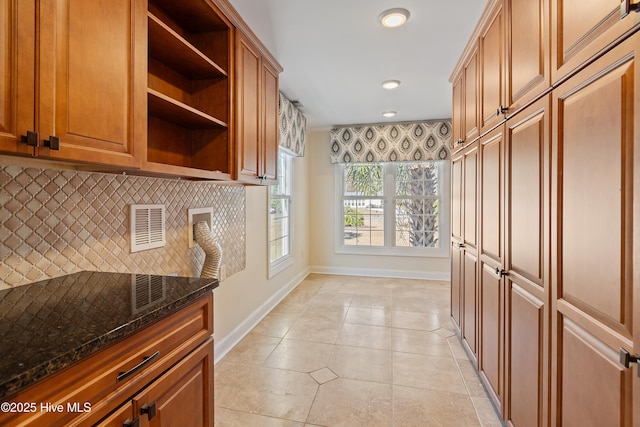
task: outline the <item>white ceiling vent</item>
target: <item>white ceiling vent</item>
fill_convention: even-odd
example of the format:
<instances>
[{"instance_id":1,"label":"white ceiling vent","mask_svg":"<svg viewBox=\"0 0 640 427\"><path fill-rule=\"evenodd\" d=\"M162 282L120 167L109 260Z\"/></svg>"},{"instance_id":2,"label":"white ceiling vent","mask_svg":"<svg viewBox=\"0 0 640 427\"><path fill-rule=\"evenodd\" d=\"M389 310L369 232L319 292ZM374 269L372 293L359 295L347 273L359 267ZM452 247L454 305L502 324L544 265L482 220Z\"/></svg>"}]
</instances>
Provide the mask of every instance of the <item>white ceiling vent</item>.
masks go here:
<instances>
[{"instance_id":1,"label":"white ceiling vent","mask_svg":"<svg viewBox=\"0 0 640 427\"><path fill-rule=\"evenodd\" d=\"M165 205L130 205L130 228L131 252L135 252L165 246L166 242L165 233Z\"/></svg>"}]
</instances>

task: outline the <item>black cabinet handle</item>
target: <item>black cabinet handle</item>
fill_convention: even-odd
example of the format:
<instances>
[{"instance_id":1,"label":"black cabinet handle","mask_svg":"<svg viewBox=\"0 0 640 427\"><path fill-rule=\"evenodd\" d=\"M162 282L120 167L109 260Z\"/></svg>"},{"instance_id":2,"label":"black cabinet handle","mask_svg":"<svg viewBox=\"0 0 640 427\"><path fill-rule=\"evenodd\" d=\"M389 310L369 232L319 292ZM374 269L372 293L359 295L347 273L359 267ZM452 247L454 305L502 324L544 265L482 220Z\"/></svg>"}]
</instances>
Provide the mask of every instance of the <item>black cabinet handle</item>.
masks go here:
<instances>
[{"instance_id":1,"label":"black cabinet handle","mask_svg":"<svg viewBox=\"0 0 640 427\"><path fill-rule=\"evenodd\" d=\"M621 347L619 355L620 359L620 363L626 368L630 368L631 363L636 363L636 364L640 362L640 356L635 355L631 355L626 349L622 348ZM638 376L640 376L640 369L638 372Z\"/></svg>"},{"instance_id":2,"label":"black cabinet handle","mask_svg":"<svg viewBox=\"0 0 640 427\"><path fill-rule=\"evenodd\" d=\"M501 114L506 115L508 111L508 107L503 106L501 105L496 111L496 116L500 116Z\"/></svg>"},{"instance_id":3,"label":"black cabinet handle","mask_svg":"<svg viewBox=\"0 0 640 427\"><path fill-rule=\"evenodd\" d=\"M462 139L458 139L456 142L457 146L458 145L464 144L464 141Z\"/></svg>"},{"instance_id":4,"label":"black cabinet handle","mask_svg":"<svg viewBox=\"0 0 640 427\"><path fill-rule=\"evenodd\" d=\"M463 243L457 243L457 247L461 249L466 247L467 246Z\"/></svg>"},{"instance_id":5,"label":"black cabinet handle","mask_svg":"<svg viewBox=\"0 0 640 427\"><path fill-rule=\"evenodd\" d=\"M620 5L620 15L621 13L620 19L624 18L632 12L640 12L640 3L631 3L631 0L623 0Z\"/></svg>"},{"instance_id":6,"label":"black cabinet handle","mask_svg":"<svg viewBox=\"0 0 640 427\"><path fill-rule=\"evenodd\" d=\"M140 427L140 421L139 417L137 417L133 420L127 420L123 423L123 427Z\"/></svg>"},{"instance_id":7,"label":"black cabinet handle","mask_svg":"<svg viewBox=\"0 0 640 427\"><path fill-rule=\"evenodd\" d=\"M140 409L141 415L146 414L148 414L148 419L150 420L156 416L156 400L149 405L145 404Z\"/></svg>"},{"instance_id":8,"label":"black cabinet handle","mask_svg":"<svg viewBox=\"0 0 640 427\"><path fill-rule=\"evenodd\" d=\"M60 141L59 137L55 136L50 136L49 140L44 140L44 146L52 150L60 150Z\"/></svg>"},{"instance_id":9,"label":"black cabinet handle","mask_svg":"<svg viewBox=\"0 0 640 427\"><path fill-rule=\"evenodd\" d=\"M496 275L500 278L508 275L508 271L501 269L503 268L497 267L496 267L495 271Z\"/></svg>"},{"instance_id":10,"label":"black cabinet handle","mask_svg":"<svg viewBox=\"0 0 640 427\"><path fill-rule=\"evenodd\" d=\"M144 358L142 362L135 366L131 369L125 372L120 372L116 379L116 382L119 382L133 375L144 368L149 365L159 357L160 353L161 352L157 351L150 356Z\"/></svg>"},{"instance_id":11,"label":"black cabinet handle","mask_svg":"<svg viewBox=\"0 0 640 427\"><path fill-rule=\"evenodd\" d=\"M27 134L21 136L21 142L25 143L29 146L38 147L39 145L39 133L37 132L27 131Z\"/></svg>"}]
</instances>

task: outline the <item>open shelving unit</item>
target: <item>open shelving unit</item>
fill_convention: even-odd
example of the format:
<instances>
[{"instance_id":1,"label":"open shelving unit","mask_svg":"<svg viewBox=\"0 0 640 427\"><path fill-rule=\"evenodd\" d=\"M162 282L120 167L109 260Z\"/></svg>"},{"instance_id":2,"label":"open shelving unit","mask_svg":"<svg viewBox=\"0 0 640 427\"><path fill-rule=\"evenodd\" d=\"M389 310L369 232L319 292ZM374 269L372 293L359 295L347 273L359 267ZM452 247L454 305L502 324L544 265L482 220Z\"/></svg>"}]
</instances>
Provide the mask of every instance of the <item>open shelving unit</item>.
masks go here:
<instances>
[{"instance_id":1,"label":"open shelving unit","mask_svg":"<svg viewBox=\"0 0 640 427\"><path fill-rule=\"evenodd\" d=\"M169 171L178 175L207 178L230 179L233 165L232 146L229 127L231 116L231 83L229 78L232 49L232 25L209 0L150 0L148 11L148 81L147 95L148 109L147 156L144 168L151 172L165 173Z\"/></svg>"}]
</instances>

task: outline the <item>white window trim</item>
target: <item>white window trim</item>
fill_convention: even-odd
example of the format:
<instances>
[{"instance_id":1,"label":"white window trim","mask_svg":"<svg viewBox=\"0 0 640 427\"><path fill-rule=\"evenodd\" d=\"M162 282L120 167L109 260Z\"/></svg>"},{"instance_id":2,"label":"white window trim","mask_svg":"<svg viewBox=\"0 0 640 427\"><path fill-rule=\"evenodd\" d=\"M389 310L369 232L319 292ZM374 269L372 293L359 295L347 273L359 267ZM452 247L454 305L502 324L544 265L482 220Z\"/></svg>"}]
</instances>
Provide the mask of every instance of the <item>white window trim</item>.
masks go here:
<instances>
[{"instance_id":1,"label":"white window trim","mask_svg":"<svg viewBox=\"0 0 640 427\"><path fill-rule=\"evenodd\" d=\"M268 274L269 279L275 276L289 267L294 264L293 251L293 239L294 229L293 225L294 209L294 198L295 189L293 175L293 164L294 156L287 151L280 148L280 150L289 157L289 172L291 175L289 185L290 189L289 208L289 254L286 255L272 262L270 261L271 229L270 218L271 194L270 187L268 187L267 192L268 193L266 214L267 216L267 252Z\"/></svg>"},{"instance_id":2,"label":"white window trim","mask_svg":"<svg viewBox=\"0 0 640 427\"><path fill-rule=\"evenodd\" d=\"M366 246L344 245L344 236L343 219L344 211L342 195L344 184L344 164L337 164L335 168L334 192L335 200L334 251L338 254L415 257L444 258L449 258L449 231L450 215L449 211L450 197L450 161L437 161L442 165L440 181L441 201L439 221L440 227L440 248L432 248L400 247L390 246L376 247ZM390 168L385 168L384 196L385 242L393 242L395 235L394 215L387 214L392 207L388 205L393 202L393 198L385 195L394 193L393 181L387 178Z\"/></svg>"}]
</instances>

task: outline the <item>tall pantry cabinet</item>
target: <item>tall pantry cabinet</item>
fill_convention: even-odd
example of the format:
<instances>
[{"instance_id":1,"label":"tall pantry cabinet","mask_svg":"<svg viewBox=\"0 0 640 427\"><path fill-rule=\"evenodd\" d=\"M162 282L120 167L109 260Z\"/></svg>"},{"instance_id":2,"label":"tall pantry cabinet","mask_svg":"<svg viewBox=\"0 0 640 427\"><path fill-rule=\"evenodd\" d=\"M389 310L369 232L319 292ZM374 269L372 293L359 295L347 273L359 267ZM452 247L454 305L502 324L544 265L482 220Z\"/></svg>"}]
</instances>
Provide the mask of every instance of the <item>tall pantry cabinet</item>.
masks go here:
<instances>
[{"instance_id":1,"label":"tall pantry cabinet","mask_svg":"<svg viewBox=\"0 0 640 427\"><path fill-rule=\"evenodd\" d=\"M640 353L640 210L638 206L640 186L640 141L635 128L638 118L638 66L634 63L640 41L640 8L630 1L518 0L491 0L453 74L453 113L454 139L452 161L452 317L490 395L508 426L638 425L640 421L640 380L634 357ZM465 139L464 129L470 123L467 102L476 102L475 122L480 132L473 140ZM468 63L475 56L478 66L475 77L468 74ZM473 93L466 93L466 79L478 81ZM472 151L476 153L472 168L466 164ZM474 263L465 262L468 249L472 251ZM474 238L464 234L473 229Z\"/></svg>"}]
</instances>

